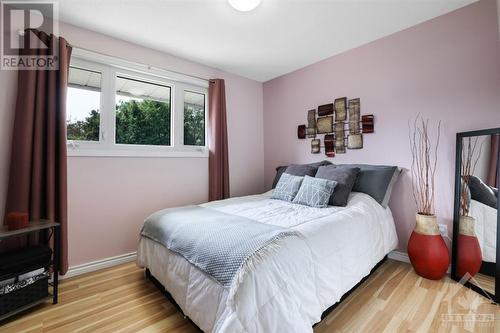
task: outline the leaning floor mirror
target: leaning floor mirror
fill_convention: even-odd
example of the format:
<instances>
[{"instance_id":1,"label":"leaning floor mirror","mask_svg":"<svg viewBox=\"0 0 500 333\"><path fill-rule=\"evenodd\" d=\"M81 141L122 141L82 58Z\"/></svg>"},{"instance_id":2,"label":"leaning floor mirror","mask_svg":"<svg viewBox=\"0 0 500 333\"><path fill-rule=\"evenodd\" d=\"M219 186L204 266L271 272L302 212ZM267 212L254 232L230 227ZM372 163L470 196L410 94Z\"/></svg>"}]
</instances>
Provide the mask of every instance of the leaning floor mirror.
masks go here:
<instances>
[{"instance_id":1,"label":"leaning floor mirror","mask_svg":"<svg viewBox=\"0 0 500 333\"><path fill-rule=\"evenodd\" d=\"M499 150L500 128L494 129L457 133L454 208L453 239L452 254L452 278L457 281L498 303L500 299L500 246L500 216L498 208L500 204L498 193L500 174L500 154Z\"/></svg>"}]
</instances>

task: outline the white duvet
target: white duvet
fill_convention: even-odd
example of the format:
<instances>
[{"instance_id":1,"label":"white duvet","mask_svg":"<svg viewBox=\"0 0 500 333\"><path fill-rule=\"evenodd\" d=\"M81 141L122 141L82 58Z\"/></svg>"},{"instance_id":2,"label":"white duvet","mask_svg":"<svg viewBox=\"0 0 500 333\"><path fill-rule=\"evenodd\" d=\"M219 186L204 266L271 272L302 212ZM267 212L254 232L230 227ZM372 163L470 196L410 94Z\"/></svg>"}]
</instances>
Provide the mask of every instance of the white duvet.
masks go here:
<instances>
[{"instance_id":1,"label":"white duvet","mask_svg":"<svg viewBox=\"0 0 500 333\"><path fill-rule=\"evenodd\" d=\"M495 263L496 261L496 248L497 226L497 211L496 209L475 200L471 200L470 207L469 216L474 217L475 221L475 230L480 246L482 253L483 261Z\"/></svg>"},{"instance_id":2,"label":"white duvet","mask_svg":"<svg viewBox=\"0 0 500 333\"><path fill-rule=\"evenodd\" d=\"M177 254L146 238L140 238L138 250L138 266L149 268L153 276L160 281L172 295L182 309L203 331L220 333L257 332L312 332L312 325L320 321L321 313L335 303L349 290L357 284L387 254L397 246L397 236L390 208L385 209L369 196L361 193L352 193L347 207L313 208L270 199L271 191L261 195L242 197L213 202L202 205L217 210L250 218L260 222L293 228L303 235L303 239L285 238L281 247L261 259L251 272L245 275L233 299L228 299L228 291L215 281Z\"/></svg>"}]
</instances>

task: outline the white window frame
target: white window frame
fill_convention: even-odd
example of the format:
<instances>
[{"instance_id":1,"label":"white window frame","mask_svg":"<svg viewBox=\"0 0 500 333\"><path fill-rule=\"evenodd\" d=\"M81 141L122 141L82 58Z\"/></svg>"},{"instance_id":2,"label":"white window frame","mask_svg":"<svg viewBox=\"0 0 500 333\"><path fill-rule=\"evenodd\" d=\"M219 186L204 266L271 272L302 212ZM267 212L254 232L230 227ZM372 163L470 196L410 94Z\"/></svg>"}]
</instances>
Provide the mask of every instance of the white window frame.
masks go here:
<instances>
[{"instance_id":1,"label":"white window frame","mask_svg":"<svg viewBox=\"0 0 500 333\"><path fill-rule=\"evenodd\" d=\"M70 65L100 72L101 76L100 119L100 134L99 141L86 141L68 140L67 149L68 156L136 157L183 157L208 158L207 138L208 126L208 81L181 74L160 69L84 50L75 48L72 55ZM156 83L170 87L171 97L171 131L170 146L140 145L119 144L115 142L116 124L115 116L116 90L116 79L117 75L145 80L147 82ZM184 91L189 91L205 95L205 146L184 145Z\"/></svg>"},{"instance_id":2,"label":"white window frame","mask_svg":"<svg viewBox=\"0 0 500 333\"><path fill-rule=\"evenodd\" d=\"M205 120L204 124L205 134L204 143L205 141L205 146L185 145L185 147L208 147L208 93L208 89L202 90L198 89L194 89L191 87L188 88L184 88L182 92L183 92L183 97L186 92L188 92L202 94L204 95ZM183 99L182 112L182 141L184 141L184 101Z\"/></svg>"}]
</instances>

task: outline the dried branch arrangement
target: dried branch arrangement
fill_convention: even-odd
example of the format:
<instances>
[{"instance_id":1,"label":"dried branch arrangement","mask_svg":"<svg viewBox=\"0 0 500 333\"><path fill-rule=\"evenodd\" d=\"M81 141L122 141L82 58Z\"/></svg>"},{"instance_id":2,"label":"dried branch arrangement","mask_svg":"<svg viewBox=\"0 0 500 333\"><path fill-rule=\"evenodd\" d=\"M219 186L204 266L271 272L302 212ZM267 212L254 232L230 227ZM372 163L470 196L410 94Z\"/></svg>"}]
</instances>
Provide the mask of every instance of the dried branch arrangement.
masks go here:
<instances>
[{"instance_id":1,"label":"dried branch arrangement","mask_svg":"<svg viewBox=\"0 0 500 333\"><path fill-rule=\"evenodd\" d=\"M429 133L429 120L417 115L412 125L409 121L409 131L410 149L412 156L411 172L412 180L412 190L419 214L426 215L434 215L435 180L435 174L438 157L438 148L440 140L441 124L441 120L438 124L437 129L437 137L435 146L433 146Z\"/></svg>"},{"instance_id":2,"label":"dried branch arrangement","mask_svg":"<svg viewBox=\"0 0 500 333\"><path fill-rule=\"evenodd\" d=\"M463 183L461 184L460 199L460 214L463 216L468 216L469 212L469 193L468 185L470 178L474 173L482 151L484 140L480 143L477 155L476 153L478 146L479 137L477 136L473 138L469 137L463 139L462 144L461 169L461 175Z\"/></svg>"}]
</instances>

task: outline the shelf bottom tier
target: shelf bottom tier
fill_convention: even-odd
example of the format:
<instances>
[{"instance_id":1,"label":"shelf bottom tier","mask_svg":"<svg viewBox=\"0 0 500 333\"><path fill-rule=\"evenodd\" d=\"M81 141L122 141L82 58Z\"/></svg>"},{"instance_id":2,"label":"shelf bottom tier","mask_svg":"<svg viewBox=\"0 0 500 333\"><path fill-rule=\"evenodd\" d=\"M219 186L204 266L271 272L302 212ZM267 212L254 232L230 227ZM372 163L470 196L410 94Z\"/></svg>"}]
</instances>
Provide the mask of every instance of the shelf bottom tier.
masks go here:
<instances>
[{"instance_id":1,"label":"shelf bottom tier","mask_svg":"<svg viewBox=\"0 0 500 333\"><path fill-rule=\"evenodd\" d=\"M0 295L0 321L15 314L51 299L53 297L49 292L49 277L40 279L33 283L22 288L6 294Z\"/></svg>"}]
</instances>

